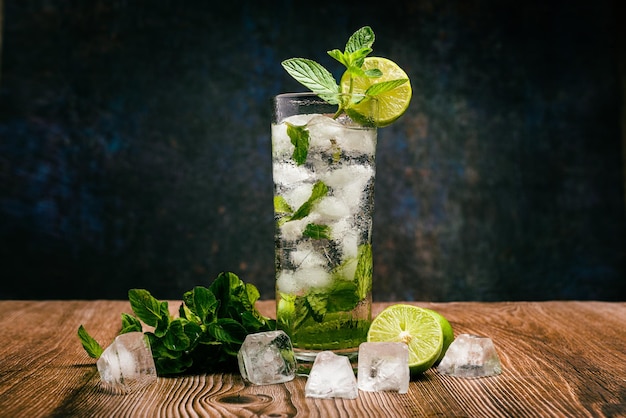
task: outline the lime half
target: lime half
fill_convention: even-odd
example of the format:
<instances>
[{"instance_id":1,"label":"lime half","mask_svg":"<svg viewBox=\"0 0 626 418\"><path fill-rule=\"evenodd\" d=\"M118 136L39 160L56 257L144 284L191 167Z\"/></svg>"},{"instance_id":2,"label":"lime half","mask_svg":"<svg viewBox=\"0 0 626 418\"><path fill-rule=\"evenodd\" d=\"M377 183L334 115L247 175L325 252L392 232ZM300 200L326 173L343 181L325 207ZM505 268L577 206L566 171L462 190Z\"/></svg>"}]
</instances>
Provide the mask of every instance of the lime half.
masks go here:
<instances>
[{"instance_id":1,"label":"lime half","mask_svg":"<svg viewBox=\"0 0 626 418\"><path fill-rule=\"evenodd\" d=\"M382 72L382 76L378 78L356 77L352 78L352 93L363 94L371 85L385 81L390 81L400 79L407 79L407 82L391 90L382 93L376 96L378 103L378 115L374 121L378 127L388 126L404 114L408 107L412 96L412 90L410 82L406 73L395 63L388 59L380 57L366 57L363 64L362 69L367 70L378 68ZM341 87L344 92L350 91L350 76L347 72L342 76L341 83ZM359 111L359 104L352 108L357 112Z\"/></svg>"},{"instance_id":2,"label":"lime half","mask_svg":"<svg viewBox=\"0 0 626 418\"><path fill-rule=\"evenodd\" d=\"M443 336L443 345L442 350L437 360L433 366L437 366L441 361L445 355L448 348L454 339L454 335L453 330L448 320L442 315L434 310L429 310L439 321L442 328Z\"/></svg>"},{"instance_id":3,"label":"lime half","mask_svg":"<svg viewBox=\"0 0 626 418\"><path fill-rule=\"evenodd\" d=\"M440 321L430 310L407 304L396 304L388 307L375 317L371 324L367 337L367 342L403 342L407 344L409 349L409 367L412 375L423 373L435 364L441 354L444 343L444 337Z\"/></svg>"}]
</instances>

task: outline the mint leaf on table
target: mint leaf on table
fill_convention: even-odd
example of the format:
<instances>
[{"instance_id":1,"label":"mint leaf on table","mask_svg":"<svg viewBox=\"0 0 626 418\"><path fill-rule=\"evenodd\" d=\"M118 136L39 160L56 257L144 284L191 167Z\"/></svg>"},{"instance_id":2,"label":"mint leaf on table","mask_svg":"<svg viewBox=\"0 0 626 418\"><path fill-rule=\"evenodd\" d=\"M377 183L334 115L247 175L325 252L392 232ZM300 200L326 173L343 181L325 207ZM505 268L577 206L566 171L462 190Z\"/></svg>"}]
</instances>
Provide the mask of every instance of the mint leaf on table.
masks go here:
<instances>
[{"instance_id":1,"label":"mint leaf on table","mask_svg":"<svg viewBox=\"0 0 626 418\"><path fill-rule=\"evenodd\" d=\"M181 317L170 322L170 326L167 333L164 335L163 342L165 346L168 349L172 351L183 351L189 349L191 344L191 340L185 333L183 320Z\"/></svg>"},{"instance_id":2,"label":"mint leaf on table","mask_svg":"<svg viewBox=\"0 0 626 418\"><path fill-rule=\"evenodd\" d=\"M100 357L104 350L102 348L96 340L90 336L81 324L78 329L78 335L83 347L89 356L96 359Z\"/></svg>"},{"instance_id":3,"label":"mint leaf on table","mask_svg":"<svg viewBox=\"0 0 626 418\"><path fill-rule=\"evenodd\" d=\"M126 313L122 313L122 329L120 333L121 334L132 332L142 332L142 327L141 322L135 317Z\"/></svg>"},{"instance_id":4,"label":"mint leaf on table","mask_svg":"<svg viewBox=\"0 0 626 418\"><path fill-rule=\"evenodd\" d=\"M122 314L122 329L120 333L135 331L142 331L142 323L154 328L144 333L149 340L158 375L175 375L185 373L215 371L235 371L237 367L237 353L247 334L276 329L276 322L260 314L254 305L261 295L253 284L243 282L234 273L221 273L208 287L198 286L183 294L183 302L178 311L180 317L174 318L169 312L167 301L160 301L153 297L146 289L130 289L129 298L134 315ZM94 358L100 357L103 351L101 347L87 332L81 324L78 331L78 335L87 353Z\"/></svg>"},{"instance_id":5,"label":"mint leaf on table","mask_svg":"<svg viewBox=\"0 0 626 418\"><path fill-rule=\"evenodd\" d=\"M201 286L197 286L192 290L184 293L183 298L183 304L181 307L185 306L189 309L189 313L180 316L188 317L185 315L193 314L195 317L198 323L207 324L212 322L215 316L220 303L211 290ZM191 320L193 318L187 318Z\"/></svg>"},{"instance_id":6,"label":"mint leaf on table","mask_svg":"<svg viewBox=\"0 0 626 418\"><path fill-rule=\"evenodd\" d=\"M130 303L133 311L139 319L148 325L156 328L154 332L157 337L164 336L169 326L170 318L169 310L167 301L160 302L155 298L145 289L131 289L128 293Z\"/></svg>"},{"instance_id":7,"label":"mint leaf on table","mask_svg":"<svg viewBox=\"0 0 626 418\"><path fill-rule=\"evenodd\" d=\"M247 334L246 328L239 322L230 318L222 318L209 325L208 332L216 341L219 341L225 344L241 345Z\"/></svg>"},{"instance_id":8,"label":"mint leaf on table","mask_svg":"<svg viewBox=\"0 0 626 418\"><path fill-rule=\"evenodd\" d=\"M254 304L259 296L258 290L253 285L245 283L232 273L221 273L214 281L209 288L215 295L220 300L220 304L217 312L218 318L231 318L237 320L241 323L242 314L245 312L259 313L255 310Z\"/></svg>"}]
</instances>

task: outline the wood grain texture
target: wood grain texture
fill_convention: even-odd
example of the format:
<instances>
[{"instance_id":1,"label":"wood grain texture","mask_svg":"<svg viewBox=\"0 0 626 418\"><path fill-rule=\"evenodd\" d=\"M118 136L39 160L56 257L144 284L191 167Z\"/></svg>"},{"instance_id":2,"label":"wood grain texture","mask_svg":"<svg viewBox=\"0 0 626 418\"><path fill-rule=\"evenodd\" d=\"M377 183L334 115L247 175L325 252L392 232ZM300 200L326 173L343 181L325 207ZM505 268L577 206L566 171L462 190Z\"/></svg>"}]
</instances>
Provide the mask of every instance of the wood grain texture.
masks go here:
<instances>
[{"instance_id":1,"label":"wood grain texture","mask_svg":"<svg viewBox=\"0 0 626 418\"><path fill-rule=\"evenodd\" d=\"M109 343L119 331L121 311L131 313L129 303L120 301L0 301L0 322L4 343L0 345L0 417L64 417L68 416L115 417L291 417L295 416L318 417L545 417L626 417L626 303L584 302L415 303L422 306L435 309L448 318L456 333L485 334L493 339L502 362L503 373L495 378L461 379L441 375L432 369L411 383L408 394L360 392L356 400L324 400L304 397L305 377L299 377L285 384L262 386L247 386L237 374L207 374L173 378L159 378L156 383L142 391L127 395L111 395L101 390L94 360L85 354L76 335L77 327L82 323L99 342ZM266 315L273 316L274 301L260 301L257 306ZM389 303L375 303L372 314L378 314ZM172 301L170 307L174 313L180 302Z\"/></svg>"}]
</instances>

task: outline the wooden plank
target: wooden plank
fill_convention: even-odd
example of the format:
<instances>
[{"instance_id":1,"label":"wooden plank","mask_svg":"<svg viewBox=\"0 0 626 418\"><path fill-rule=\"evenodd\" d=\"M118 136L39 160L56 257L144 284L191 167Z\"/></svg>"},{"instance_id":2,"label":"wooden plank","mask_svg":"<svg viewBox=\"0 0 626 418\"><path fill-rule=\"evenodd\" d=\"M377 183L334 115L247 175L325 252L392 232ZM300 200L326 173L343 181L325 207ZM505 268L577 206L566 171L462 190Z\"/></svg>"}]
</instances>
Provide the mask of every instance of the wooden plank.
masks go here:
<instances>
[{"instance_id":1,"label":"wooden plank","mask_svg":"<svg viewBox=\"0 0 626 418\"><path fill-rule=\"evenodd\" d=\"M489 416L535 416L538 410L549 416L612 416L615 410L626 414L625 391L626 362L624 332L625 314L624 305L589 302L547 302L543 303L463 303L442 305L439 311L449 318L456 333L465 332L490 336L496 345L503 365L503 374L494 378L467 380L437 375L436 387L429 387L429 393L436 398L436 404L452 399L458 400L463 415L478 416L489 410Z\"/></svg>"},{"instance_id":2,"label":"wooden plank","mask_svg":"<svg viewBox=\"0 0 626 418\"><path fill-rule=\"evenodd\" d=\"M415 303L438 310L449 319L456 333L473 333L487 335L493 339L503 364L503 372L500 376L477 379L462 379L439 375L434 369L411 382L408 394L360 392L357 400L323 400L304 397L305 377L299 377L285 384L264 386L247 386L238 375L223 374L162 378L145 390L124 396L107 394L98 387L99 378L94 361L86 355L76 336L77 325L83 324L96 339L106 345L119 332L121 312L132 313L127 301L0 301L0 325L6 342L0 346L0 416L145 416L158 417L181 416L341 416L494 416L511 417L559 416L566 417L626 416L626 332L626 303L582 302ZM258 307L265 315L273 316L274 301L260 301ZM377 314L390 303L376 303L372 313ZM175 313L180 302L171 301L170 308Z\"/></svg>"},{"instance_id":3,"label":"wooden plank","mask_svg":"<svg viewBox=\"0 0 626 418\"><path fill-rule=\"evenodd\" d=\"M0 411L7 416L29 416L62 415L64 403L83 394L86 388L91 388L91 392L100 394L94 385L98 378L94 360L89 358L84 351L76 335L78 326L82 323L89 323L92 334L100 341L111 341L119 330L121 310L130 311L129 303L104 301L86 302L71 301L67 302L33 301L2 301L0 305L0 327L8 344L0 345L0 368L2 379L0 386Z\"/></svg>"}]
</instances>

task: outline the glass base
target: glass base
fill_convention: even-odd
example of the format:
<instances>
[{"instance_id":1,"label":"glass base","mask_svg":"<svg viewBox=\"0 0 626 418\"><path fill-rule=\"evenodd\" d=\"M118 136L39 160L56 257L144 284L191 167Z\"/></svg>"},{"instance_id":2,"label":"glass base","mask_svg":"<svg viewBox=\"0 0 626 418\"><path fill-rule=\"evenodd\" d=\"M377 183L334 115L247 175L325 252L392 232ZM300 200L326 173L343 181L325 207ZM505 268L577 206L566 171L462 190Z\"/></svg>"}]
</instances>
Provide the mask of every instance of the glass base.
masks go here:
<instances>
[{"instance_id":1,"label":"glass base","mask_svg":"<svg viewBox=\"0 0 626 418\"><path fill-rule=\"evenodd\" d=\"M294 348L294 351L297 362L297 366L296 375L308 376L318 353L322 352L324 350L309 350ZM350 361L353 371L356 373L358 369L358 347L354 348L337 350L327 350L339 355L346 356Z\"/></svg>"}]
</instances>

